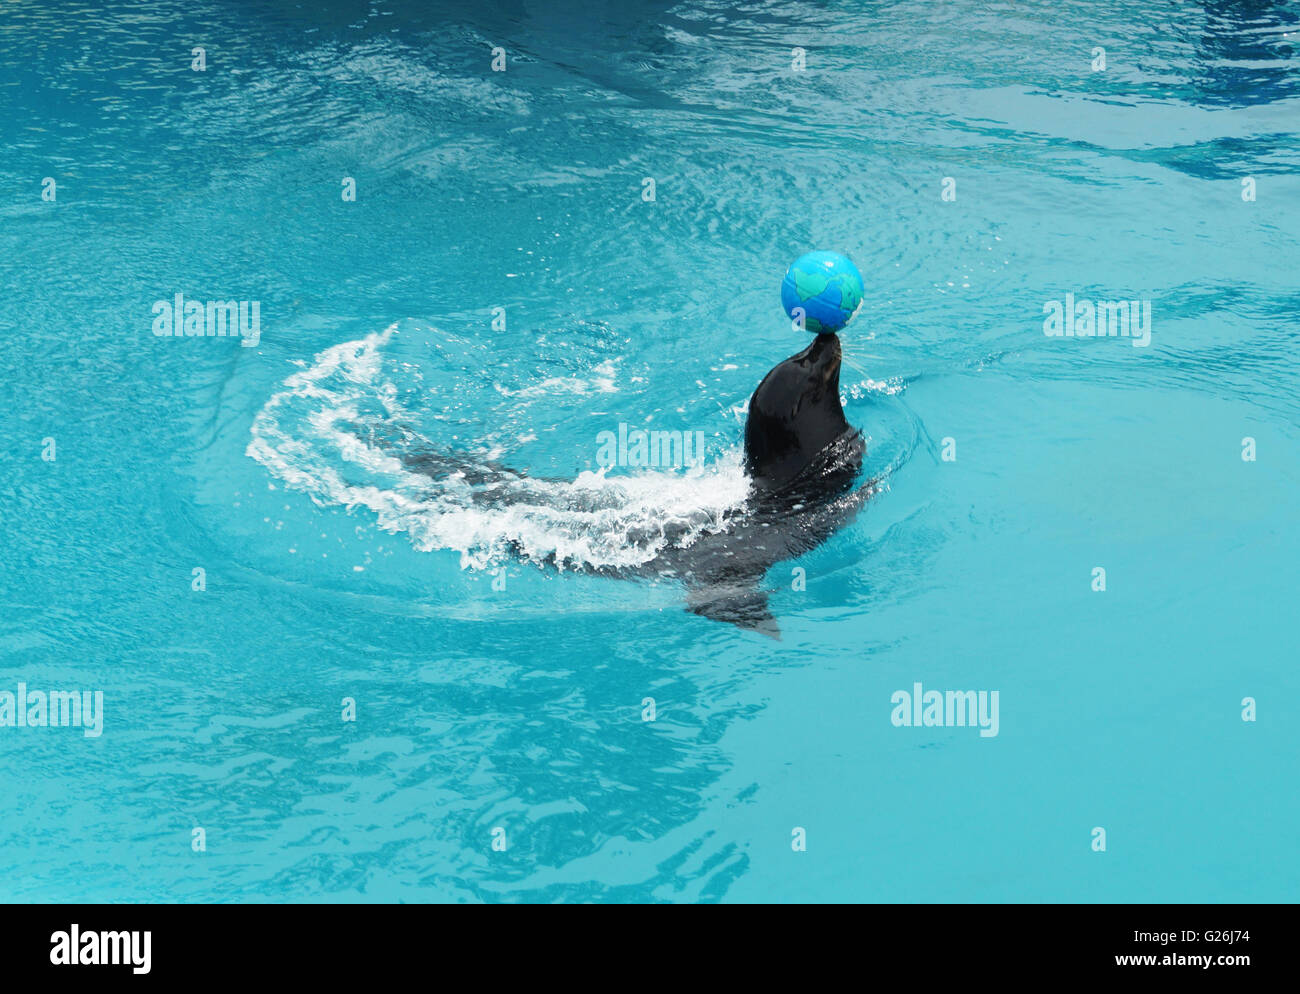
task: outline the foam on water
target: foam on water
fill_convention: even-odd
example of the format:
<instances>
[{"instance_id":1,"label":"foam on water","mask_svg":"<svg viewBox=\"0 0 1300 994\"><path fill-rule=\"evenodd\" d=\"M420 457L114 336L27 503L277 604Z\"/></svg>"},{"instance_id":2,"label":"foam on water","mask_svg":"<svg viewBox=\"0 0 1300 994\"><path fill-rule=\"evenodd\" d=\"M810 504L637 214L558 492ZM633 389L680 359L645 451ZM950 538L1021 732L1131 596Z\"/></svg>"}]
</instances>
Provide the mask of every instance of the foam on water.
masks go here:
<instances>
[{"instance_id":1,"label":"foam on water","mask_svg":"<svg viewBox=\"0 0 1300 994\"><path fill-rule=\"evenodd\" d=\"M308 368L289 376L254 418L247 453L289 488L302 491L320 506L365 507L374 513L380 527L392 533L405 533L420 551L449 550L460 552L462 567L483 568L509 554L563 568L610 569L637 567L651 561L668 545L689 546L702 535L725 530L730 516L742 506L749 488L738 448L730 449L716 462L679 472L647 471L616 477L586 470L572 480L545 480L504 473L493 476L491 499L483 499L488 486L470 483L461 471L437 479L411 470L392 450L392 440L399 436L407 453L433 449L433 444L410 427L415 418L397 401L401 364L384 362L384 350L398 330L395 324L384 331L325 349ZM608 370L597 370L603 389L613 390Z\"/></svg>"}]
</instances>

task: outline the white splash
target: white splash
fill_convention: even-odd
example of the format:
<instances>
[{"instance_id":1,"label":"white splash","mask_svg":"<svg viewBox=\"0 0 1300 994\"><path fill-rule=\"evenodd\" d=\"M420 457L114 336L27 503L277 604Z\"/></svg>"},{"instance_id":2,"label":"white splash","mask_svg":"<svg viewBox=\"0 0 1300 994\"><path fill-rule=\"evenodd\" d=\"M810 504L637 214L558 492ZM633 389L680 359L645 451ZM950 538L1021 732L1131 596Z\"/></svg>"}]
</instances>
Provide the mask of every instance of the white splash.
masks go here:
<instances>
[{"instance_id":1,"label":"white splash","mask_svg":"<svg viewBox=\"0 0 1300 994\"><path fill-rule=\"evenodd\" d=\"M491 498L456 472L439 479L409 469L381 440L414 422L397 401L398 390L390 375L402 376L401 364L384 365L383 350L397 330L393 327L325 350L306 368L289 376L256 416L246 452L286 486L304 492L320 506L364 507L373 512L380 527L391 533L404 533L419 551L452 550L460 553L462 567L484 568L511 553L527 560L577 568L628 568L650 562L668 545L688 546L705 534L726 530L728 515L742 505L749 488L738 448L728 451L718 462L678 473L651 471L615 477L585 471L572 481L536 479L508 474L498 477ZM597 391L612 389L613 368L596 368Z\"/></svg>"},{"instance_id":2,"label":"white splash","mask_svg":"<svg viewBox=\"0 0 1300 994\"><path fill-rule=\"evenodd\" d=\"M867 376L855 383L847 384L841 384L841 388L845 395L856 400L872 394L887 396L894 396L902 392L906 388L902 377L895 376L883 381L875 380Z\"/></svg>"}]
</instances>

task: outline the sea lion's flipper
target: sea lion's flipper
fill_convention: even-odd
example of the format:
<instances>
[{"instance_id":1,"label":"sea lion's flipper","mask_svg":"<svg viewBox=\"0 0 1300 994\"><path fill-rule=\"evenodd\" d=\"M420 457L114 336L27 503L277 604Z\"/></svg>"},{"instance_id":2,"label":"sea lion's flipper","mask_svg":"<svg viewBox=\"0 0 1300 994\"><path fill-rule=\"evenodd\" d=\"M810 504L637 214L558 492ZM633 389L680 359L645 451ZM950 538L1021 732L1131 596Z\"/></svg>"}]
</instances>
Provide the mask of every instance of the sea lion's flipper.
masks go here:
<instances>
[{"instance_id":1,"label":"sea lion's flipper","mask_svg":"<svg viewBox=\"0 0 1300 994\"><path fill-rule=\"evenodd\" d=\"M692 588L688 592L687 608L692 612L707 618L736 625L741 628L758 632L777 640L781 639L780 627L768 606L768 593L751 584L730 582Z\"/></svg>"}]
</instances>

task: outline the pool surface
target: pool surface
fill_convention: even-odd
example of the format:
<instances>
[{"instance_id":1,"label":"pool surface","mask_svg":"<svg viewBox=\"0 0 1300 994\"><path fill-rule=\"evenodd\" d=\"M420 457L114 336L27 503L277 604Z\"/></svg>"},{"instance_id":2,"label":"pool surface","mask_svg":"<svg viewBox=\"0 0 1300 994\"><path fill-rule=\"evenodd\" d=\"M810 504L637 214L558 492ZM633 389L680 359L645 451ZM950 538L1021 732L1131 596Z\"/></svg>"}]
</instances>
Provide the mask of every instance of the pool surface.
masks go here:
<instances>
[{"instance_id":1,"label":"pool surface","mask_svg":"<svg viewBox=\"0 0 1300 994\"><path fill-rule=\"evenodd\" d=\"M0 3L0 453L0 899L20 901L529 901L1250 902L1300 899L1296 614L1300 472L1300 7L1286 2L593 2L228 4L179 2L54 4ZM612 576L717 529L748 491L740 456L748 397L769 368L808 343L780 309L780 279L793 258L822 247L849 254L867 279L863 309L843 333L842 401L883 490L824 545L766 574L779 640L690 613L678 581ZM428 450L526 472L537 500L477 501L465 476L434 480L406 458ZM694 465L602 466L600 437L621 427L703 442ZM102 693L101 727L17 727L18 689ZM224 335L158 334L177 299L236 303ZM928 691L996 704L996 723L926 723Z\"/></svg>"}]
</instances>

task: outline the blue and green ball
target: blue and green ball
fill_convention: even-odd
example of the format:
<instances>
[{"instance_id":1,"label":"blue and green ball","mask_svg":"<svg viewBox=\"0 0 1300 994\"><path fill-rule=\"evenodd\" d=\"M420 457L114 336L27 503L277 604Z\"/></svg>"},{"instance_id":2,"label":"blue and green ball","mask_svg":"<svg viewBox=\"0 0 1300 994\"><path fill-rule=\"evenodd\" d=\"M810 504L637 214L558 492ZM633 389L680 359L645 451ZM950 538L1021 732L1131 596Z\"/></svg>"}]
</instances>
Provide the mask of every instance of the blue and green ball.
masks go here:
<instances>
[{"instance_id":1,"label":"blue and green ball","mask_svg":"<svg viewBox=\"0 0 1300 994\"><path fill-rule=\"evenodd\" d=\"M802 316L804 329L815 334L840 331L855 316L863 300L864 286L861 274L847 257L830 251L814 251L800 257L789 267L782 284L781 299L787 314L796 321Z\"/></svg>"}]
</instances>

